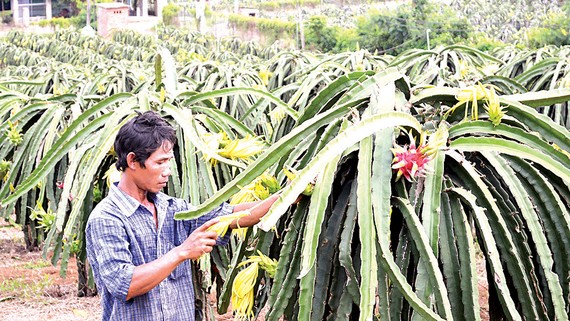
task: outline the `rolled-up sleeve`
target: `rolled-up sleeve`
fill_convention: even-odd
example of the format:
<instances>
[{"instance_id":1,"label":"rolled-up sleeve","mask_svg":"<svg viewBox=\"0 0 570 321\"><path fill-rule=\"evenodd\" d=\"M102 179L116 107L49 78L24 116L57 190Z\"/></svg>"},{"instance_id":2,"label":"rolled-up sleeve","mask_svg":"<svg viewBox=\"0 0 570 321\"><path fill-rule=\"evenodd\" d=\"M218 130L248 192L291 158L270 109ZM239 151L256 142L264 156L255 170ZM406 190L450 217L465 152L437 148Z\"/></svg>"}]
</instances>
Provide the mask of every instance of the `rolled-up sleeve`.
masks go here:
<instances>
[{"instance_id":1,"label":"rolled-up sleeve","mask_svg":"<svg viewBox=\"0 0 570 321\"><path fill-rule=\"evenodd\" d=\"M134 267L132 255L129 249L129 239L125 229L121 221L112 219L96 219L90 221L86 229L87 242L91 245L87 248L89 260L97 262L97 269L102 282L112 296L122 301L126 301L127 295L133 275L135 266Z\"/></svg>"}]
</instances>

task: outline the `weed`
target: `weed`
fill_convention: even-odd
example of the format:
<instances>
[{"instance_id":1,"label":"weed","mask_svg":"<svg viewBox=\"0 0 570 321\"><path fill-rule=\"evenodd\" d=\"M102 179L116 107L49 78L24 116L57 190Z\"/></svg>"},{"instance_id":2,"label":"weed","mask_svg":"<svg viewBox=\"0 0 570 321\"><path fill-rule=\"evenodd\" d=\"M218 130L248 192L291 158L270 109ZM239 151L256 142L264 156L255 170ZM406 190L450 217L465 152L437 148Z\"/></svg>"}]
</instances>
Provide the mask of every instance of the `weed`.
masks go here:
<instances>
[{"instance_id":1,"label":"weed","mask_svg":"<svg viewBox=\"0 0 570 321\"><path fill-rule=\"evenodd\" d=\"M26 263L23 267L27 269L38 269L50 266L50 262L49 262L45 260L41 259L39 260Z\"/></svg>"},{"instance_id":2,"label":"weed","mask_svg":"<svg viewBox=\"0 0 570 321\"><path fill-rule=\"evenodd\" d=\"M45 275L42 279L38 281L30 282L25 277L21 277L10 279L3 280L0 284L0 292L4 293L7 295L20 297L27 298L34 297L42 294L43 290L49 286L54 282L50 279L49 275Z\"/></svg>"}]
</instances>

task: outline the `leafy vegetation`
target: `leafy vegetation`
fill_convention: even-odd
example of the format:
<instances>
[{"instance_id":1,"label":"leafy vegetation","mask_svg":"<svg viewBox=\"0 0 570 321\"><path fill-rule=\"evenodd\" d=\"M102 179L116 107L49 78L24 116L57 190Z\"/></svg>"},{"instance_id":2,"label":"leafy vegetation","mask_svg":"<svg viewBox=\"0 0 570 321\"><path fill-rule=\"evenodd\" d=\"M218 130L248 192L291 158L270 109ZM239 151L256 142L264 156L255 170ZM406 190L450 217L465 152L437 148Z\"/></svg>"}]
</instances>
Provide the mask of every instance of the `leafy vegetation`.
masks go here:
<instances>
[{"instance_id":1,"label":"leafy vegetation","mask_svg":"<svg viewBox=\"0 0 570 321\"><path fill-rule=\"evenodd\" d=\"M162 13L162 18L164 25L169 26L175 25L176 21L175 20L179 13L181 9L182 8L173 2L171 2L164 6Z\"/></svg>"},{"instance_id":2,"label":"leafy vegetation","mask_svg":"<svg viewBox=\"0 0 570 321\"><path fill-rule=\"evenodd\" d=\"M538 27L545 21L547 25L552 16L558 16L561 12L561 7L565 1L555 0L544 0L538 1L516 0L501 1L493 0L482 0L477 2L460 0L451 0L451 6L464 17L469 20L470 24L479 31L499 40L505 42L512 42L517 41L522 43L526 43L526 31L530 28Z\"/></svg>"},{"instance_id":3,"label":"leafy vegetation","mask_svg":"<svg viewBox=\"0 0 570 321\"><path fill-rule=\"evenodd\" d=\"M229 14L228 20L230 27L235 27L247 30L251 29L258 30L269 39L265 40L269 43L279 39L294 39L297 31L297 25L295 22L280 20L246 16L238 14Z\"/></svg>"},{"instance_id":4,"label":"leafy vegetation","mask_svg":"<svg viewBox=\"0 0 570 321\"><path fill-rule=\"evenodd\" d=\"M570 129L567 47L546 47L535 50L507 47L486 53L463 45L438 46L431 49L408 49L396 55L361 50L331 54L280 50L234 39L220 39L176 29L160 29L156 38L131 32L117 33L111 42L68 31L42 36L12 32L0 44L3 76L0 80L0 131L7 136L0 144L3 177L0 183L1 216L14 218L23 226L28 246L43 246L45 254L53 252L52 262L61 261L63 272L71 254L84 263L83 227L92 208L107 191L114 158L111 147L118 128L137 111L156 110L177 128L178 141L168 193L199 205L194 211L177 214L180 219L196 216L233 197L265 173L274 177L283 189L281 197L257 228L248 230L243 238L232 238L230 247L216 249L200 268L197 297L205 316L212 315L203 292L216 285L220 313L228 310L233 284L242 269L240 262L256 262L251 256L278 260L273 278L261 270L253 280L255 315L268 303L267 320L292 319L306 320L375 319L480 320L476 268L477 254L485 260L492 319L568 319L570 300L569 265L570 243ZM253 139L263 151L243 158L217 149ZM315 18L309 31L315 38L325 27L322 19ZM311 195L290 206L312 180L316 181ZM288 185L284 168L298 171ZM422 16L411 9L403 17L419 20ZM332 32L321 34L332 41Z\"/></svg>"}]
</instances>

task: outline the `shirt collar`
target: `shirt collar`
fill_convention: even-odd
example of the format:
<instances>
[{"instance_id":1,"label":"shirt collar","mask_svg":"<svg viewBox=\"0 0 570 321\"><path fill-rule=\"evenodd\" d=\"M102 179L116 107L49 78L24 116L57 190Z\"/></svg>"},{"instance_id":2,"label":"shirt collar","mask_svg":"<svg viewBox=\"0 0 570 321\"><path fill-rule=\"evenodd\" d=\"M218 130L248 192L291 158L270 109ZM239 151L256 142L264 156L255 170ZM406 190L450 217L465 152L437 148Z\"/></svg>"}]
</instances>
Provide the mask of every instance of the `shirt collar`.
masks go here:
<instances>
[{"instance_id":1,"label":"shirt collar","mask_svg":"<svg viewBox=\"0 0 570 321\"><path fill-rule=\"evenodd\" d=\"M111 184L109 193L109 197L114 200L115 200L121 211L124 215L128 217L135 213L135 212L142 204L137 200L123 191L118 187L118 182ZM152 200L156 207L167 207L168 202L174 198L161 192L157 193L149 193L148 198Z\"/></svg>"}]
</instances>

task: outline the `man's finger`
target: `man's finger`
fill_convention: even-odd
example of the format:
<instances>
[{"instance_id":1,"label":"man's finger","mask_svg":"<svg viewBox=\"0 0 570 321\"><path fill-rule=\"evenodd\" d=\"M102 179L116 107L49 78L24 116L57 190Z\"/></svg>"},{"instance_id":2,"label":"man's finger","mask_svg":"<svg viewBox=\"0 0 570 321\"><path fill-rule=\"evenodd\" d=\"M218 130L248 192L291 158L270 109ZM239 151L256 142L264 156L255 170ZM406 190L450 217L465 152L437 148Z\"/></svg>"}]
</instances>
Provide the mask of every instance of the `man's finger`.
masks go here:
<instances>
[{"instance_id":1,"label":"man's finger","mask_svg":"<svg viewBox=\"0 0 570 321\"><path fill-rule=\"evenodd\" d=\"M219 222L219 218L215 218L208 221L196 229L196 231L205 231L211 226Z\"/></svg>"},{"instance_id":2,"label":"man's finger","mask_svg":"<svg viewBox=\"0 0 570 321\"><path fill-rule=\"evenodd\" d=\"M212 231L207 231L203 233L204 237L215 241L218 237L218 234L216 232Z\"/></svg>"},{"instance_id":3,"label":"man's finger","mask_svg":"<svg viewBox=\"0 0 570 321\"><path fill-rule=\"evenodd\" d=\"M216 239L214 238L207 238L209 239L204 240L203 244L207 246L211 246L212 247L216 245ZM217 235L216 236L217 238Z\"/></svg>"}]
</instances>

